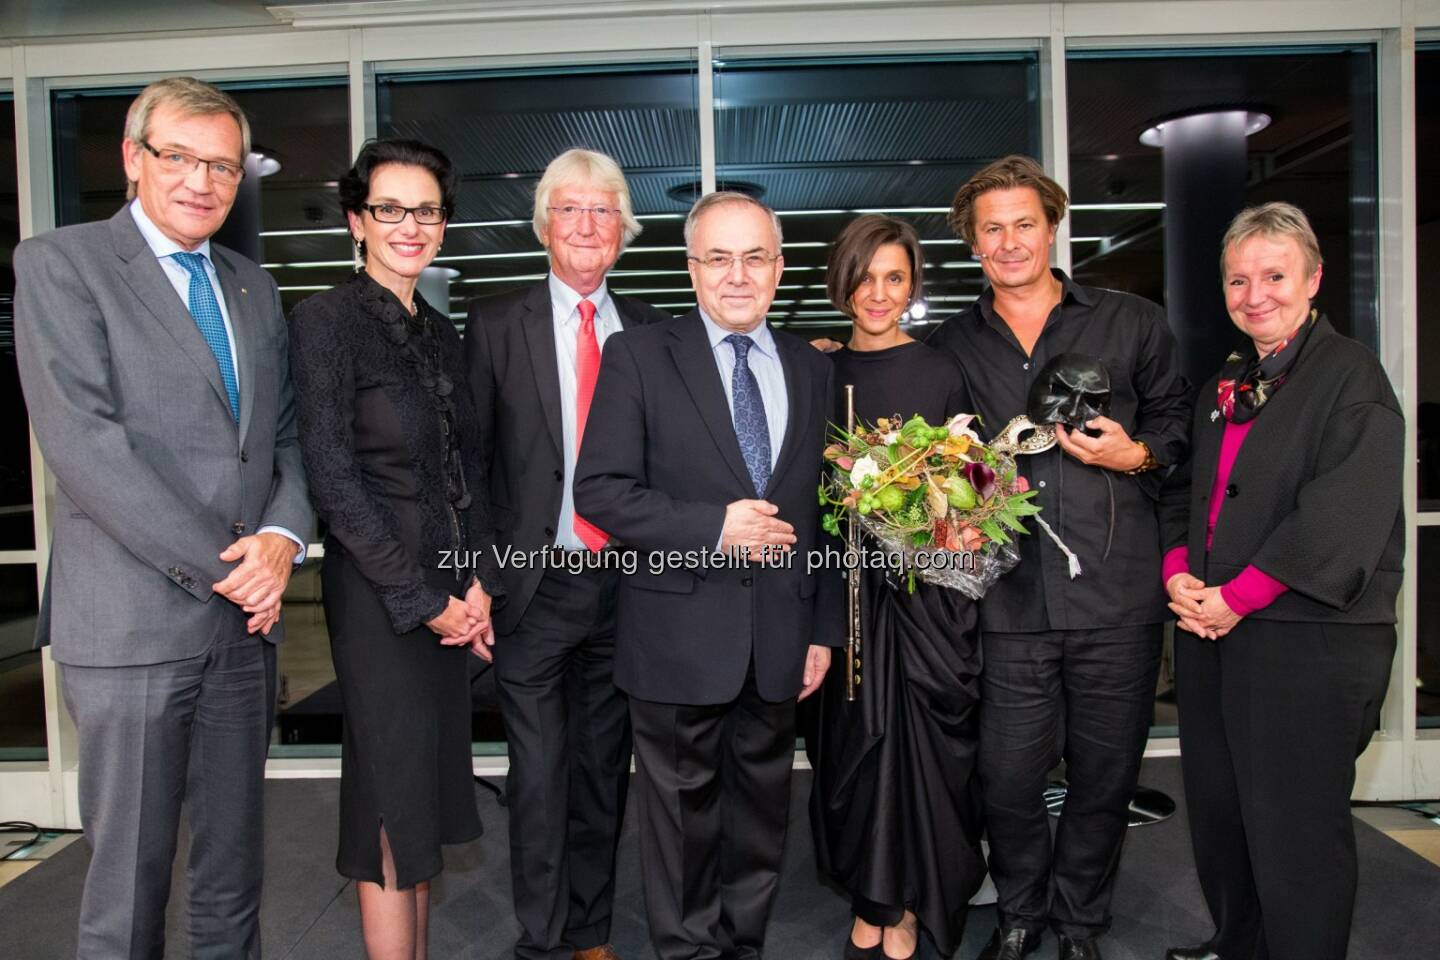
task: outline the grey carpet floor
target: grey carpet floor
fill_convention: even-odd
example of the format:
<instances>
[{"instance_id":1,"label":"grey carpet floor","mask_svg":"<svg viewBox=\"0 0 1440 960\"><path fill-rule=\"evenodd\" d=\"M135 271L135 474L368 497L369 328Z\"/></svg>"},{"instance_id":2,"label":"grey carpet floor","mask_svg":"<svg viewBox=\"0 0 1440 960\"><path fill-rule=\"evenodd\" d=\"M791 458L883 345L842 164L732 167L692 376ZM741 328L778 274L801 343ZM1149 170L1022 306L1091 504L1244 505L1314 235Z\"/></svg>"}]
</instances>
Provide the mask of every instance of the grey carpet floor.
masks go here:
<instances>
[{"instance_id":1,"label":"grey carpet floor","mask_svg":"<svg viewBox=\"0 0 1440 960\"><path fill-rule=\"evenodd\" d=\"M354 890L333 871L338 780L274 780L267 783L266 882L262 916L265 957L301 960L352 960L363 957ZM1166 946L1202 941L1211 928L1192 869L1177 759L1146 760L1141 782L1171 794L1180 806L1176 816L1162 823L1130 830L1113 901L1114 926L1102 946L1108 960L1160 960ZM480 840L448 850L446 871L432 886L431 956L436 960L508 958L517 932L510 904L506 812L483 790L478 795L487 832ZM1350 953L1351 960L1440 957L1440 869L1358 820L1360 889ZM79 842L0 890L0 957L18 960L66 960L74 956L75 926L88 850ZM848 926L848 909L842 898L817 880L804 801L810 783L808 774L796 774L784 878L768 936L767 955L775 960L837 958ZM613 940L622 958L654 957L646 939L633 816L622 841ZM995 921L993 907L973 908L958 957L970 960L987 939ZM177 866L170 915L170 957L184 957L183 866ZM1054 939L1048 938L1035 960L1055 957Z\"/></svg>"}]
</instances>

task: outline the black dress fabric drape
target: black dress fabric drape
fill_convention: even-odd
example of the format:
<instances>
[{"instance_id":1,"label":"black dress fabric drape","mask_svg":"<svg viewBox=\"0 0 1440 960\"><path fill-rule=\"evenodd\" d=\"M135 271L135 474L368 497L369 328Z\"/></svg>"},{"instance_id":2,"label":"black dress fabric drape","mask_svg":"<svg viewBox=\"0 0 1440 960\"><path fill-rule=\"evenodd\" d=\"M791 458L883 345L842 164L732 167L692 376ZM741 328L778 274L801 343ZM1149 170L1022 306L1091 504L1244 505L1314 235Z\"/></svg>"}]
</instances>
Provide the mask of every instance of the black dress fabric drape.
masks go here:
<instances>
[{"instance_id":1,"label":"black dress fabric drape","mask_svg":"<svg viewBox=\"0 0 1440 960\"><path fill-rule=\"evenodd\" d=\"M855 912L863 918L878 917L893 925L908 907L946 957L959 946L968 902L984 879L985 865L980 846L982 823L978 782L974 774L979 727L979 679L981 660L975 603L955 591L918 582L914 591L883 569L861 572L862 680L856 701L846 701L844 655L836 659L821 691L818 720L806 746L815 771L810 814L820 869L851 896ZM836 385L855 384L857 415L868 424L880 416L923 414L933 425L970 407L962 373L949 359L918 342L880 351L836 354Z\"/></svg>"},{"instance_id":2,"label":"black dress fabric drape","mask_svg":"<svg viewBox=\"0 0 1440 960\"><path fill-rule=\"evenodd\" d=\"M471 768L469 650L445 645L425 624L465 591L474 576L498 604L504 593L495 564L485 473L479 457L476 413L466 380L460 338L447 317L417 297L414 317L392 293L363 272L353 278L298 305L291 316L290 352L300 438L312 504L328 527L322 571L326 619L344 714L338 872L353 879L383 884L380 832L384 829L394 859L397 887L409 888L438 874L443 866L441 845L470 841L481 832Z\"/></svg>"}]
</instances>

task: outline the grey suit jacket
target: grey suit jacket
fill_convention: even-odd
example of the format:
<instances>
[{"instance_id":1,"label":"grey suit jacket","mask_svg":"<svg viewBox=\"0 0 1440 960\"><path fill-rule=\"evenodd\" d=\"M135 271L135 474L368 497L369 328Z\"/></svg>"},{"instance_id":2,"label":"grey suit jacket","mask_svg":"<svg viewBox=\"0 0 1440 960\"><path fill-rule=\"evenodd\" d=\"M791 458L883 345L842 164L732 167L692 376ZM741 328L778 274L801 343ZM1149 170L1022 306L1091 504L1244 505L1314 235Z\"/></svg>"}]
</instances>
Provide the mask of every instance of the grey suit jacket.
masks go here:
<instances>
[{"instance_id":1,"label":"grey suit jacket","mask_svg":"<svg viewBox=\"0 0 1440 960\"><path fill-rule=\"evenodd\" d=\"M210 588L234 567L217 557L233 540L273 523L308 539L312 525L294 419L286 327L275 283L258 265L216 244L210 247L233 329L241 388L239 425L232 418L214 355L125 207L107 221L66 227L26 241L15 250L15 327L20 376L38 443L56 482L51 557L37 640L52 643L55 660L76 665L113 666L159 663L201 655L222 633L244 628L245 613ZM278 643L284 626L278 624L269 637Z\"/></svg>"}]
</instances>

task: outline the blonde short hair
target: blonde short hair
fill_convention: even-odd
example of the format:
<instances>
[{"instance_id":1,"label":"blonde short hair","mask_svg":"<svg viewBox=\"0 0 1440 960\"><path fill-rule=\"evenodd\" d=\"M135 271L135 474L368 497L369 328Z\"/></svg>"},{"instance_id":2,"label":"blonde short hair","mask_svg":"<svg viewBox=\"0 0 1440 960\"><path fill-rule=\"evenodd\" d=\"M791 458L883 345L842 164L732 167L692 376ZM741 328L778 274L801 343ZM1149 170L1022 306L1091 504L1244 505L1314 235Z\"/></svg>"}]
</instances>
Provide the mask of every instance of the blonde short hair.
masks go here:
<instances>
[{"instance_id":1,"label":"blonde short hair","mask_svg":"<svg viewBox=\"0 0 1440 960\"><path fill-rule=\"evenodd\" d=\"M774 231L777 248L776 253L781 254L783 246L783 235L779 217L772 208L754 197L738 191L714 191L703 196L694 203L686 218L683 234L687 253L692 255L696 252L691 248L691 244L696 225L700 217L711 208L726 205L749 205L757 208L767 215Z\"/></svg>"},{"instance_id":2,"label":"blonde short hair","mask_svg":"<svg viewBox=\"0 0 1440 960\"><path fill-rule=\"evenodd\" d=\"M566 185L588 183L602 190L616 193L623 226L622 249L635 239L643 229L633 213L630 193L623 172L616 161L607 155L587 149L573 148L557 156L546 168L536 188L532 225L537 238L544 244L544 233L548 227L550 199L553 190Z\"/></svg>"},{"instance_id":3,"label":"blonde short hair","mask_svg":"<svg viewBox=\"0 0 1440 960\"><path fill-rule=\"evenodd\" d=\"M1290 238L1296 242L1305 258L1307 275L1312 275L1323 263L1316 235L1305 213L1295 205L1280 201L1274 201L1244 209L1233 219L1223 238L1220 263L1223 281L1225 269L1225 256L1228 251L1255 236L1262 235L1276 239Z\"/></svg>"},{"instance_id":4,"label":"blonde short hair","mask_svg":"<svg viewBox=\"0 0 1440 960\"><path fill-rule=\"evenodd\" d=\"M225 114L231 116L239 126L242 142L242 155L239 159L243 163L250 153L251 133L247 117L233 97L212 85L191 77L173 77L157 81L145 87L128 108L123 137L137 143L149 140L151 118L156 108L162 105L168 105L187 117ZM137 184L133 181L129 181L126 199L135 199Z\"/></svg>"}]
</instances>

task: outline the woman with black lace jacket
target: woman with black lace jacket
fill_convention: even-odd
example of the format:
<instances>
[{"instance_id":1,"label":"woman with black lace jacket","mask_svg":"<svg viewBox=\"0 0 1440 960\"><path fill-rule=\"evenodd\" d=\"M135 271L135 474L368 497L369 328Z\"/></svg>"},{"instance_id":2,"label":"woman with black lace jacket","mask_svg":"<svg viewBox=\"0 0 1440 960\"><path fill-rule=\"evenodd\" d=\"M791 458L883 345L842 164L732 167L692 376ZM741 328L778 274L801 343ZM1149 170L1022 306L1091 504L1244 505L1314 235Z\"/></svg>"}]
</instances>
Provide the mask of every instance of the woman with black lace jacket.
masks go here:
<instances>
[{"instance_id":1,"label":"woman with black lace jacket","mask_svg":"<svg viewBox=\"0 0 1440 960\"><path fill-rule=\"evenodd\" d=\"M446 315L425 302L415 290L419 276L438 251L454 201L456 177L442 152L415 141L383 140L367 143L340 184L341 203L365 267L351 279L296 306L290 322L290 353L300 437L312 503L328 529L322 573L325 608L344 713L338 871L357 881L365 946L371 959L425 956L429 880L442 869L441 844L469 841L481 833L471 774L468 654L490 659L492 600L503 592L495 565L492 531L471 395L466 384L460 338Z\"/></svg>"}]
</instances>

